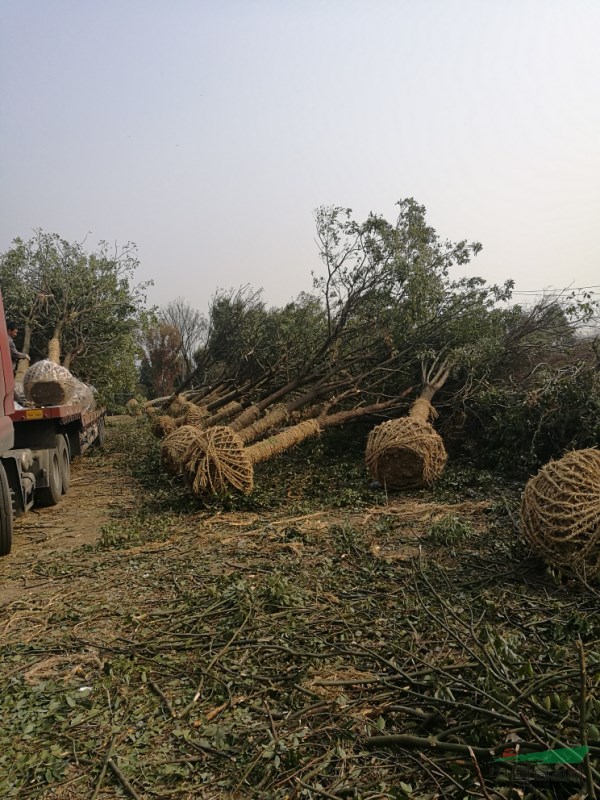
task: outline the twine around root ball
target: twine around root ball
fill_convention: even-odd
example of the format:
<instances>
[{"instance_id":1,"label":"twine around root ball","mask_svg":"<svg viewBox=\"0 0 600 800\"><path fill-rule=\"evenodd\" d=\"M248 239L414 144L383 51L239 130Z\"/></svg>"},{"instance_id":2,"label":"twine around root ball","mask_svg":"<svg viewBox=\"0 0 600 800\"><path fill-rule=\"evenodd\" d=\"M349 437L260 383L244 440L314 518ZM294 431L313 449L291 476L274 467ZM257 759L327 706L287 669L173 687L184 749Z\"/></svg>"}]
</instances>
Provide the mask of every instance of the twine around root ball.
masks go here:
<instances>
[{"instance_id":1,"label":"twine around root ball","mask_svg":"<svg viewBox=\"0 0 600 800\"><path fill-rule=\"evenodd\" d=\"M130 398L125 405L126 411L130 416L140 416L142 413L142 409L140 404L138 400L134 398Z\"/></svg>"},{"instance_id":2,"label":"twine around root ball","mask_svg":"<svg viewBox=\"0 0 600 800\"><path fill-rule=\"evenodd\" d=\"M166 471L174 475L184 472L185 465L187 461L191 447L197 443L198 439L201 435L201 431L197 428L193 426L188 425L177 428L165 436L161 445L161 461Z\"/></svg>"},{"instance_id":3,"label":"twine around root ball","mask_svg":"<svg viewBox=\"0 0 600 800\"><path fill-rule=\"evenodd\" d=\"M220 494L233 488L245 494L250 494L253 488L253 468L239 436L229 428L224 426L216 426L201 432L188 453L185 469L190 487L196 495L211 494Z\"/></svg>"},{"instance_id":4,"label":"twine around root ball","mask_svg":"<svg viewBox=\"0 0 600 800\"><path fill-rule=\"evenodd\" d=\"M42 360L28 367L23 378L23 387L26 398L35 405L46 406L69 404L75 392L76 380L67 368L48 360Z\"/></svg>"},{"instance_id":5,"label":"twine around root ball","mask_svg":"<svg viewBox=\"0 0 600 800\"><path fill-rule=\"evenodd\" d=\"M152 419L151 428L153 434L158 438L162 438L173 431L176 427L175 420L171 417L166 415L162 415Z\"/></svg>"},{"instance_id":6,"label":"twine around root ball","mask_svg":"<svg viewBox=\"0 0 600 800\"><path fill-rule=\"evenodd\" d=\"M208 418L206 423L207 427L212 427L220 425L232 417L242 412L243 408L239 402L231 402L214 413Z\"/></svg>"},{"instance_id":7,"label":"twine around root ball","mask_svg":"<svg viewBox=\"0 0 600 800\"><path fill-rule=\"evenodd\" d=\"M283 424L287 421L289 415L285 405L274 405L265 416L257 420L251 425L242 429L231 426L233 430L239 430L240 436L244 443L248 443L254 441L275 428Z\"/></svg>"},{"instance_id":8,"label":"twine around root ball","mask_svg":"<svg viewBox=\"0 0 600 800\"><path fill-rule=\"evenodd\" d=\"M201 407L190 403L185 414L185 424L203 427L205 423L208 413L207 409L205 407Z\"/></svg>"},{"instance_id":9,"label":"twine around root ball","mask_svg":"<svg viewBox=\"0 0 600 800\"><path fill-rule=\"evenodd\" d=\"M171 416L175 417L179 416L185 412L190 404L186 399L178 396L166 407L166 413Z\"/></svg>"},{"instance_id":10,"label":"twine around root ball","mask_svg":"<svg viewBox=\"0 0 600 800\"><path fill-rule=\"evenodd\" d=\"M593 449L571 451L561 459L548 463L527 483L522 497L520 521L523 535L532 548L536 551L549 563L574 573L585 579L592 578L600 574L600 451Z\"/></svg>"},{"instance_id":11,"label":"twine around root ball","mask_svg":"<svg viewBox=\"0 0 600 800\"><path fill-rule=\"evenodd\" d=\"M372 477L387 487L398 489L420 488L431 484L441 475L447 459L447 455L442 438L428 422L408 416L384 422L372 430L368 438L366 452L366 462L367 468Z\"/></svg>"}]
</instances>

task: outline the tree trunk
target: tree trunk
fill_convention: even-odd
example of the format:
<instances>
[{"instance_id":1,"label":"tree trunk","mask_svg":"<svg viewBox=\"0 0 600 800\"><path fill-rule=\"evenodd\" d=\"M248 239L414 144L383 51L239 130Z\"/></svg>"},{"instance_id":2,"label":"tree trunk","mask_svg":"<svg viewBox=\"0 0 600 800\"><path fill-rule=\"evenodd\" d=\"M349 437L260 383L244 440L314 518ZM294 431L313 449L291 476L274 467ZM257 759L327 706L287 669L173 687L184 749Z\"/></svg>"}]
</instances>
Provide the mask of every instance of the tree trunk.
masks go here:
<instances>
[{"instance_id":1,"label":"tree trunk","mask_svg":"<svg viewBox=\"0 0 600 800\"><path fill-rule=\"evenodd\" d=\"M276 435L245 448L241 437L228 427L216 426L202 432L188 451L186 464L181 469L188 477L188 481L194 492L199 495L209 493L216 494L233 488L245 494L250 494L254 485L254 465L271 458L312 437L319 435L325 428L346 423L370 413L376 413L397 405L401 398L397 397L385 402L305 421L285 429Z\"/></svg>"}]
</instances>

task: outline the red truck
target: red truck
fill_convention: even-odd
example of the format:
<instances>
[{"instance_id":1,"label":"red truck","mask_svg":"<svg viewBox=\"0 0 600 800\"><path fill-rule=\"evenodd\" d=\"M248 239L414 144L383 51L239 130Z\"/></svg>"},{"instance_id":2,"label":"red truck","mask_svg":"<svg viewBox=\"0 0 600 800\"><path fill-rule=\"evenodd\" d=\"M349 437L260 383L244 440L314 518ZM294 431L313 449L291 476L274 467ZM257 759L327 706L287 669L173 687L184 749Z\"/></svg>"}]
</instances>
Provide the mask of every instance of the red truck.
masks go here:
<instances>
[{"instance_id":1,"label":"red truck","mask_svg":"<svg viewBox=\"0 0 600 800\"><path fill-rule=\"evenodd\" d=\"M94 444L102 445L104 439L105 409L84 412L76 406L51 406L16 410L14 402L14 379L7 333L5 328L3 302L0 294L0 397L2 401L0 412L0 556L7 555L12 548L13 519L34 506L54 506L69 489L71 460Z\"/></svg>"}]
</instances>

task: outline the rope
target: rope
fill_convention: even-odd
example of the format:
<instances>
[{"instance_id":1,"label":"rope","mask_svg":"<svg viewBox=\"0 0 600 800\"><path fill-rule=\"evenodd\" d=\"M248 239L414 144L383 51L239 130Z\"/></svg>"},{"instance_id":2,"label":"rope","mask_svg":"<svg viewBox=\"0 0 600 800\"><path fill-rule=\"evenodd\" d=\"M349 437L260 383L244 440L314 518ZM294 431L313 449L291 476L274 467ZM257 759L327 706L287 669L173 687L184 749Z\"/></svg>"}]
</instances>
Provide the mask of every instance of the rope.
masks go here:
<instances>
[{"instance_id":1,"label":"rope","mask_svg":"<svg viewBox=\"0 0 600 800\"><path fill-rule=\"evenodd\" d=\"M595 577L600 571L600 452L595 449L571 451L558 461L553 461L543 467L526 485L521 502L521 528L525 538L531 546L550 563L587 578Z\"/></svg>"},{"instance_id":2,"label":"rope","mask_svg":"<svg viewBox=\"0 0 600 800\"><path fill-rule=\"evenodd\" d=\"M263 418L258 420L252 425L247 428L240 433L242 440L246 444L256 440L272 429L284 424L287 420L289 415L285 405L276 405Z\"/></svg>"},{"instance_id":3,"label":"rope","mask_svg":"<svg viewBox=\"0 0 600 800\"><path fill-rule=\"evenodd\" d=\"M158 438L162 438L176 429L176 421L171 417L166 415L162 415L152 419L151 429L154 435Z\"/></svg>"},{"instance_id":4,"label":"rope","mask_svg":"<svg viewBox=\"0 0 600 800\"><path fill-rule=\"evenodd\" d=\"M26 398L38 406L60 405L68 403L76 392L76 380L67 368L49 360L42 360L28 367L23 379L23 388Z\"/></svg>"},{"instance_id":5,"label":"rope","mask_svg":"<svg viewBox=\"0 0 600 800\"><path fill-rule=\"evenodd\" d=\"M286 429L274 436L254 444L246 448L246 452L251 463L254 464L267 460L274 456L286 451L296 445L309 438L319 435L321 431L321 427L316 420L308 420Z\"/></svg>"},{"instance_id":6,"label":"rope","mask_svg":"<svg viewBox=\"0 0 600 800\"><path fill-rule=\"evenodd\" d=\"M414 401L409 411L409 416L414 419L417 419L423 422L428 422L428 420L437 418L438 413L427 399L421 397Z\"/></svg>"},{"instance_id":7,"label":"rope","mask_svg":"<svg viewBox=\"0 0 600 800\"><path fill-rule=\"evenodd\" d=\"M429 423L411 414L410 416L384 422L372 430L368 438L366 452L366 462L367 468L372 477L388 487L401 489L422 487L431 484L441 475L447 459L447 454L442 439Z\"/></svg>"},{"instance_id":8,"label":"rope","mask_svg":"<svg viewBox=\"0 0 600 800\"><path fill-rule=\"evenodd\" d=\"M231 402L225 406L216 413L208 418L206 423L207 427L211 427L219 425L230 417L240 413L244 409L239 402Z\"/></svg>"},{"instance_id":9,"label":"rope","mask_svg":"<svg viewBox=\"0 0 600 800\"><path fill-rule=\"evenodd\" d=\"M200 433L188 452L185 467L186 472L190 475L192 491L198 496L207 493L218 494L233 488L247 495L253 490L253 468L239 436L228 427L215 426Z\"/></svg>"},{"instance_id":10,"label":"rope","mask_svg":"<svg viewBox=\"0 0 600 800\"><path fill-rule=\"evenodd\" d=\"M238 432L251 425L260 417L261 411L259 407L254 405L247 408L234 420L230 423L229 427L234 431Z\"/></svg>"},{"instance_id":11,"label":"rope","mask_svg":"<svg viewBox=\"0 0 600 800\"><path fill-rule=\"evenodd\" d=\"M206 408L190 403L187 408L187 412L185 416L185 424L187 425L203 427L206 421L206 417L208 416L208 412Z\"/></svg>"},{"instance_id":12,"label":"rope","mask_svg":"<svg viewBox=\"0 0 600 800\"><path fill-rule=\"evenodd\" d=\"M170 473L176 475L182 473L191 448L197 441L201 433L196 427L189 425L185 425L174 430L165 436L161 445L161 461L166 470Z\"/></svg>"}]
</instances>

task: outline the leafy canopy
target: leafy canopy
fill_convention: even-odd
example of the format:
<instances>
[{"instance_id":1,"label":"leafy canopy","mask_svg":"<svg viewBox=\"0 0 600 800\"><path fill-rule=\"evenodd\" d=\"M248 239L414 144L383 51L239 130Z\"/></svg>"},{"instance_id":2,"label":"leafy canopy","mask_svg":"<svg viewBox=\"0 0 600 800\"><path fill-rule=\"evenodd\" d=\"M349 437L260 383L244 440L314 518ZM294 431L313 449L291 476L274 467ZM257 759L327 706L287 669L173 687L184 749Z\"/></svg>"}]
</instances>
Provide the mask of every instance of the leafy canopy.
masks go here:
<instances>
[{"instance_id":1,"label":"leafy canopy","mask_svg":"<svg viewBox=\"0 0 600 800\"><path fill-rule=\"evenodd\" d=\"M31 355L33 360L46 357L49 340L54 337L60 341L62 363L74 371L78 378L95 386L104 400L133 393L137 380L136 360L138 352L135 335L145 308L147 283L134 283L134 275L139 265L135 244L129 243L120 248L101 241L96 252L85 252L82 243L70 243L57 235L38 230L30 240L15 239L10 249L0 256L0 276L6 313L17 321L24 333L23 350Z\"/></svg>"}]
</instances>

